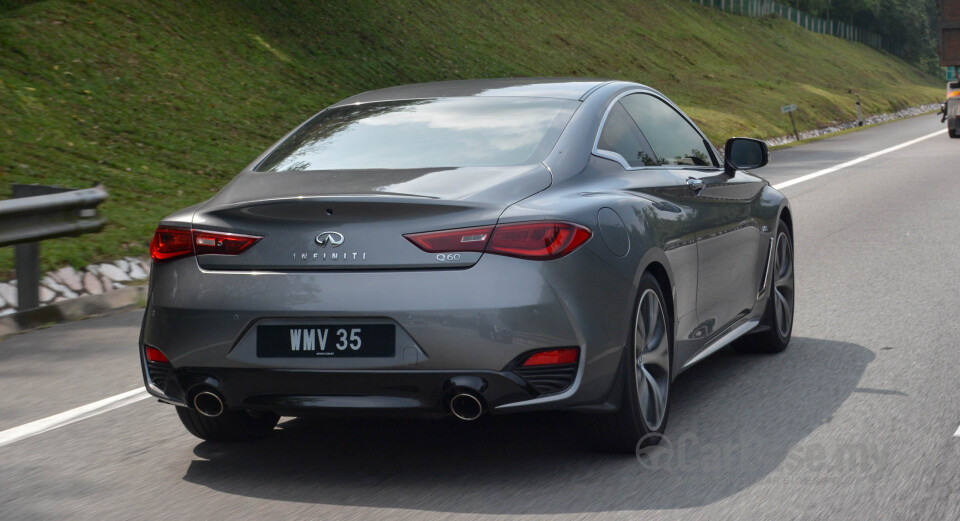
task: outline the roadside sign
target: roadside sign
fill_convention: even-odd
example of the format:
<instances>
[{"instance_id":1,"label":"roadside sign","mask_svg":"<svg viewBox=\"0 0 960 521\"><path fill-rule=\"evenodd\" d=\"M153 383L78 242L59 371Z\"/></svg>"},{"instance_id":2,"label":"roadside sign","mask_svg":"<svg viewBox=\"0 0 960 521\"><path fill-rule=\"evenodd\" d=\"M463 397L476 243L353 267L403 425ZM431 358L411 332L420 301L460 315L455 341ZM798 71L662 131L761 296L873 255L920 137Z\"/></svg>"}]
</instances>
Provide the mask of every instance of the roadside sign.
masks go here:
<instances>
[{"instance_id":1,"label":"roadside sign","mask_svg":"<svg viewBox=\"0 0 960 521\"><path fill-rule=\"evenodd\" d=\"M793 128L795 140L799 141L799 136L796 127L795 121L792 113L798 108L795 104L789 104L781 107L781 112L784 114L789 114L791 124Z\"/></svg>"},{"instance_id":2,"label":"roadside sign","mask_svg":"<svg viewBox=\"0 0 960 521\"><path fill-rule=\"evenodd\" d=\"M958 78L958 67L946 67L946 81L956 81Z\"/></svg>"}]
</instances>

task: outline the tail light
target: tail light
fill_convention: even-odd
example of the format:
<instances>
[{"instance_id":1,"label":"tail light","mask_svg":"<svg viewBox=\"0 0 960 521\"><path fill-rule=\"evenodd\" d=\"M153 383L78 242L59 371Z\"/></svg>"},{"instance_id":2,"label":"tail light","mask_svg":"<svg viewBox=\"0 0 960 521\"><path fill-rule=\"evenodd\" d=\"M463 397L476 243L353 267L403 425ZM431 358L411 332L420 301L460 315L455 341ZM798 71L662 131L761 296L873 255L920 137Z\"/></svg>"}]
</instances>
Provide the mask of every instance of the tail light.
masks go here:
<instances>
[{"instance_id":1,"label":"tail light","mask_svg":"<svg viewBox=\"0 0 960 521\"><path fill-rule=\"evenodd\" d=\"M423 250L430 253L461 252L483 252L491 233L494 229L493 225L488 227L469 228L436 232L431 232L405 235L406 238Z\"/></svg>"},{"instance_id":2,"label":"tail light","mask_svg":"<svg viewBox=\"0 0 960 521\"><path fill-rule=\"evenodd\" d=\"M150 245L150 255L154 262L160 262L170 260L184 256L193 254L192 237L191 230L168 228L161 227L156 230Z\"/></svg>"},{"instance_id":3,"label":"tail light","mask_svg":"<svg viewBox=\"0 0 960 521\"><path fill-rule=\"evenodd\" d=\"M260 240L263 237L218 232L160 227L156 231L150 245L150 254L154 262L163 262L190 255L216 254L227 255L235 255L241 253Z\"/></svg>"},{"instance_id":4,"label":"tail light","mask_svg":"<svg viewBox=\"0 0 960 521\"><path fill-rule=\"evenodd\" d=\"M592 234L588 228L575 224L564 222L536 222L532 223L516 223L485 227L438 231L405 235L407 239L424 251L431 253L464 252L469 251L490 253L534 260L549 260L562 257L572 252L589 239Z\"/></svg>"},{"instance_id":5,"label":"tail light","mask_svg":"<svg viewBox=\"0 0 960 521\"><path fill-rule=\"evenodd\" d=\"M193 242L196 255L209 254L234 255L241 253L260 240L263 237L245 235L193 230Z\"/></svg>"},{"instance_id":6,"label":"tail light","mask_svg":"<svg viewBox=\"0 0 960 521\"><path fill-rule=\"evenodd\" d=\"M486 251L499 254L523 258L547 260L561 257L570 253L590 238L591 232L585 227L569 223L556 222L554 223L534 223L505 225L496 227L488 245Z\"/></svg>"},{"instance_id":7,"label":"tail light","mask_svg":"<svg viewBox=\"0 0 960 521\"><path fill-rule=\"evenodd\" d=\"M565 348L546 351L541 351L533 354L526 359L520 366L525 367L551 365L558 365L575 364L578 360L578 348Z\"/></svg>"}]
</instances>

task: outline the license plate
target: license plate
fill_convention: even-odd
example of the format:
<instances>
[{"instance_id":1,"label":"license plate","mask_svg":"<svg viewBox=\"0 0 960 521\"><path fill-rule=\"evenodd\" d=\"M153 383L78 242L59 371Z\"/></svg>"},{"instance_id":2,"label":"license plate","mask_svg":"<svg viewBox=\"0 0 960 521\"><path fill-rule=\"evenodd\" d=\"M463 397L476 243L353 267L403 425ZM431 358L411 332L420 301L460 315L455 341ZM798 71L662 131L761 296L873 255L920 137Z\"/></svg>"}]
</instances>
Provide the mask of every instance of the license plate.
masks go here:
<instances>
[{"instance_id":1,"label":"license plate","mask_svg":"<svg viewBox=\"0 0 960 521\"><path fill-rule=\"evenodd\" d=\"M395 353L395 326L378 324L344 324L340 325L285 325L257 326L257 357L393 357Z\"/></svg>"}]
</instances>

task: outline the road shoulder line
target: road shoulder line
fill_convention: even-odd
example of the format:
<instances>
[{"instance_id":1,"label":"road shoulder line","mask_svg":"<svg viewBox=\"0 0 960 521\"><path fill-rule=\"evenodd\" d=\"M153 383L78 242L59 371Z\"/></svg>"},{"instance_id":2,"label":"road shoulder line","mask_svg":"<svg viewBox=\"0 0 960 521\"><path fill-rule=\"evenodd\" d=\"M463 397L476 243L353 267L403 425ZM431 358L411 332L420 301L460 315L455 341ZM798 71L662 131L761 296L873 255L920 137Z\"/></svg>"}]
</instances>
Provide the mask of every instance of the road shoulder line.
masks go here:
<instances>
[{"instance_id":1,"label":"road shoulder line","mask_svg":"<svg viewBox=\"0 0 960 521\"><path fill-rule=\"evenodd\" d=\"M101 400L16 427L0 431L0 447L85 419L140 401L151 396L142 388L138 388Z\"/></svg>"},{"instance_id":2,"label":"road shoulder line","mask_svg":"<svg viewBox=\"0 0 960 521\"><path fill-rule=\"evenodd\" d=\"M931 138L940 135L948 130L943 129L897 145L875 152L857 158L831 167L808 174L774 185L773 188L778 190L814 179L855 165L863 162L901 149Z\"/></svg>"}]
</instances>

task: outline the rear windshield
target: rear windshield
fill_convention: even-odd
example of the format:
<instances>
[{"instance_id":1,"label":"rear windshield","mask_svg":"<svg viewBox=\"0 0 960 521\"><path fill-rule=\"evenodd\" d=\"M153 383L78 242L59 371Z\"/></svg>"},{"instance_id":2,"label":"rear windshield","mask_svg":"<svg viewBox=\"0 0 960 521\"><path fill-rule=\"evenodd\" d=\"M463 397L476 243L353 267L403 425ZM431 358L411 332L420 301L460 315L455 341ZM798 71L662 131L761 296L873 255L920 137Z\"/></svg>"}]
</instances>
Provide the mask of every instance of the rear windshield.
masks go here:
<instances>
[{"instance_id":1,"label":"rear windshield","mask_svg":"<svg viewBox=\"0 0 960 521\"><path fill-rule=\"evenodd\" d=\"M313 118L285 140L257 166L256 171L286 171L364 169L389 169L517 165L541 162L552 149L577 106L577 101L545 98L466 97L395 101L342 106L325 110Z\"/></svg>"}]
</instances>

